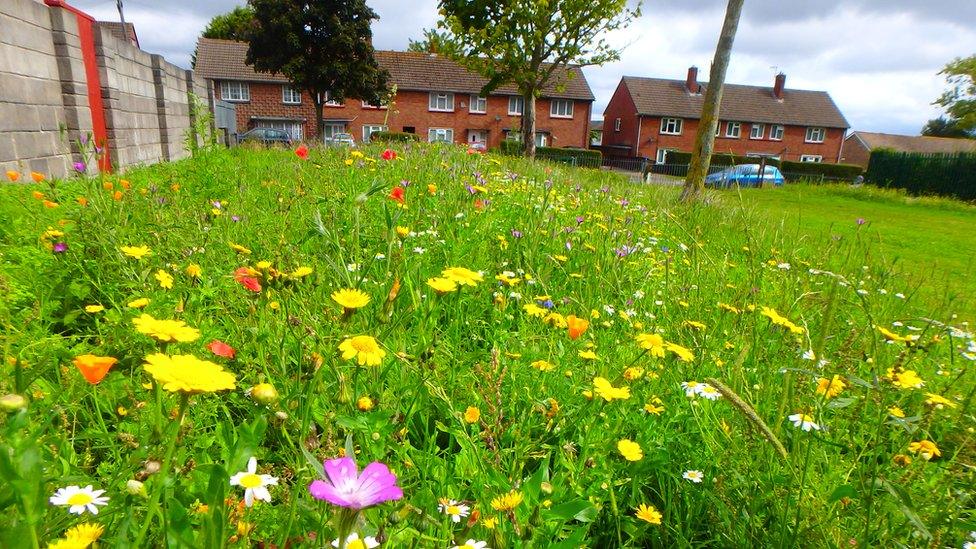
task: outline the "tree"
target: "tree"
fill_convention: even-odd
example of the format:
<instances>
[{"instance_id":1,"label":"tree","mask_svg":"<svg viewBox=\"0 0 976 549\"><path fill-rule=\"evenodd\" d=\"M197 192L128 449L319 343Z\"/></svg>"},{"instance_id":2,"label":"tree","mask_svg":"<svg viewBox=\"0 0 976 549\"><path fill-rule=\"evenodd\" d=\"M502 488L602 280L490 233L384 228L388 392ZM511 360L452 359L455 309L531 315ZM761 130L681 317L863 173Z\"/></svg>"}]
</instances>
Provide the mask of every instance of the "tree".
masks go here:
<instances>
[{"instance_id":1,"label":"tree","mask_svg":"<svg viewBox=\"0 0 976 549\"><path fill-rule=\"evenodd\" d=\"M935 103L943 107L951 120L955 121L957 127L968 133L976 131L976 54L963 58L957 58L947 64L939 74L945 76L949 87Z\"/></svg>"},{"instance_id":2,"label":"tree","mask_svg":"<svg viewBox=\"0 0 976 549\"><path fill-rule=\"evenodd\" d=\"M372 44L371 21L379 16L363 0L249 0L255 23L248 34L249 47L245 61L259 71L285 75L296 88L309 92L314 104L316 113L316 134L320 136L323 128L323 108L326 101L342 101L349 97L378 105L387 98L388 74L377 65Z\"/></svg>"},{"instance_id":3,"label":"tree","mask_svg":"<svg viewBox=\"0 0 976 549\"><path fill-rule=\"evenodd\" d=\"M690 202L698 199L701 194L709 167L714 145L714 138L718 122L718 114L723 92L723 88L732 48L744 0L729 0L721 34L716 49L705 94L703 107L697 130L696 138L689 169L681 196L683 201Z\"/></svg>"},{"instance_id":4,"label":"tree","mask_svg":"<svg viewBox=\"0 0 976 549\"><path fill-rule=\"evenodd\" d=\"M921 135L926 136L956 138L976 138L976 136L960 127L958 121L954 119L943 116L938 118L929 120L921 130Z\"/></svg>"},{"instance_id":5,"label":"tree","mask_svg":"<svg viewBox=\"0 0 976 549\"><path fill-rule=\"evenodd\" d=\"M448 51L444 35L432 29L425 29L423 36L420 40L409 39L408 44L408 51L415 52L440 54Z\"/></svg>"},{"instance_id":6,"label":"tree","mask_svg":"<svg viewBox=\"0 0 976 549\"><path fill-rule=\"evenodd\" d=\"M619 59L619 51L610 47L601 35L624 26L640 14L640 3L633 9L628 9L626 0L438 0L443 18L438 26L444 30L445 53L488 80L481 93L486 95L504 84L513 84L523 98L521 132L527 157L535 157L536 100L545 87L565 85L562 77L568 65L597 65Z\"/></svg>"},{"instance_id":7,"label":"tree","mask_svg":"<svg viewBox=\"0 0 976 549\"><path fill-rule=\"evenodd\" d=\"M227 13L218 15L212 18L201 36L208 38L242 41L247 41L251 27L254 23L254 10L248 6L239 6Z\"/></svg>"}]
</instances>

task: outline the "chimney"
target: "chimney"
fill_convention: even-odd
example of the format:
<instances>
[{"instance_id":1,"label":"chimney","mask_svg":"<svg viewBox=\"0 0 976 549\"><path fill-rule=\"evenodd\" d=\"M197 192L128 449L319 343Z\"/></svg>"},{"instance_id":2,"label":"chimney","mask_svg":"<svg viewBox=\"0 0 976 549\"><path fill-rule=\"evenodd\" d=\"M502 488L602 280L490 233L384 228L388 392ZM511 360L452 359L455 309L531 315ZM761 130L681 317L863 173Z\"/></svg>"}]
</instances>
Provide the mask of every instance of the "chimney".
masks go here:
<instances>
[{"instance_id":1,"label":"chimney","mask_svg":"<svg viewBox=\"0 0 976 549\"><path fill-rule=\"evenodd\" d=\"M780 71L775 77L775 81L774 85L773 92L774 97L778 100L783 100L785 84L786 75Z\"/></svg>"},{"instance_id":2,"label":"chimney","mask_svg":"<svg viewBox=\"0 0 976 549\"><path fill-rule=\"evenodd\" d=\"M698 73L698 68L695 66L690 66L688 70L686 82L686 87L689 93L695 95L699 94L699 86L697 81Z\"/></svg>"}]
</instances>

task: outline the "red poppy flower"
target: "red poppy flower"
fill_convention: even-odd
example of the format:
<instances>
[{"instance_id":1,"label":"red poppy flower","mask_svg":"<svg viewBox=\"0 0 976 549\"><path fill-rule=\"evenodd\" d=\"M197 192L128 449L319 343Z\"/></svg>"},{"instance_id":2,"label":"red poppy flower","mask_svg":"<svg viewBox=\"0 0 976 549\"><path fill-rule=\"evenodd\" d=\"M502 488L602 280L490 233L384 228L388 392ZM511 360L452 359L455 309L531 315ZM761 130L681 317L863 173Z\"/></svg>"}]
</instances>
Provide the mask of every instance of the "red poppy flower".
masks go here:
<instances>
[{"instance_id":1,"label":"red poppy flower","mask_svg":"<svg viewBox=\"0 0 976 549\"><path fill-rule=\"evenodd\" d=\"M234 276L235 280L250 291L255 292L261 292L262 288L260 283L257 278L250 276L251 270L246 267L241 267L235 271Z\"/></svg>"},{"instance_id":2,"label":"red poppy flower","mask_svg":"<svg viewBox=\"0 0 976 549\"><path fill-rule=\"evenodd\" d=\"M389 195L389 198L401 204L405 204L405 190L402 186L397 186L392 189Z\"/></svg>"},{"instance_id":3,"label":"red poppy flower","mask_svg":"<svg viewBox=\"0 0 976 549\"><path fill-rule=\"evenodd\" d=\"M303 144L298 147L294 151L297 156L303 160L307 160L309 155L309 148Z\"/></svg>"},{"instance_id":4,"label":"red poppy flower","mask_svg":"<svg viewBox=\"0 0 976 549\"><path fill-rule=\"evenodd\" d=\"M397 157L397 153L391 149L388 149L384 150L381 156L384 160L395 160Z\"/></svg>"},{"instance_id":5,"label":"red poppy flower","mask_svg":"<svg viewBox=\"0 0 976 549\"><path fill-rule=\"evenodd\" d=\"M214 354L214 355L230 359L234 359L236 355L236 350L229 345L219 340L213 340L205 347Z\"/></svg>"}]
</instances>

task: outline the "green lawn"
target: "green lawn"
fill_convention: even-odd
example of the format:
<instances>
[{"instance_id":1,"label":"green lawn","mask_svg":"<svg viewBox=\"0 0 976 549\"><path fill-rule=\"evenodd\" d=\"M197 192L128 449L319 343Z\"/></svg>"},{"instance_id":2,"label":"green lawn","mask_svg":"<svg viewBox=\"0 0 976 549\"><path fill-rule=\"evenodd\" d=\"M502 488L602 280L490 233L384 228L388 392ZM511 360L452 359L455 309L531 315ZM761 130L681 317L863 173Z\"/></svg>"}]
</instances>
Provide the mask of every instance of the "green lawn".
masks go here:
<instances>
[{"instance_id":1,"label":"green lawn","mask_svg":"<svg viewBox=\"0 0 976 549\"><path fill-rule=\"evenodd\" d=\"M776 189L746 190L725 195L725 202L742 204L756 209L776 223L782 223L784 232L796 235L797 247L821 246L826 240L864 240L867 256L890 267L918 288L919 297L935 306L958 314L968 320L976 320L976 277L971 276L976 259L976 207L950 200L912 197L871 187L854 188L846 185L830 185L820 186L797 184ZM859 226L859 218L865 223Z\"/></svg>"}]
</instances>

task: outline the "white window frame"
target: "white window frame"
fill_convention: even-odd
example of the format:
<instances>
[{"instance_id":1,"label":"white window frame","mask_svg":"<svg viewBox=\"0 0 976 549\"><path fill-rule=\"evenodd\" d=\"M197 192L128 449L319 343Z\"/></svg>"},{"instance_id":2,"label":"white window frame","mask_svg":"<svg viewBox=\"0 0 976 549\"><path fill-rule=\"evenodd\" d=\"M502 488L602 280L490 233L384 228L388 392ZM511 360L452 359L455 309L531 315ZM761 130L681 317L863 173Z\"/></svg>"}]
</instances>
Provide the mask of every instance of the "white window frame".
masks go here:
<instances>
[{"instance_id":1,"label":"white window frame","mask_svg":"<svg viewBox=\"0 0 976 549\"><path fill-rule=\"evenodd\" d=\"M272 129L287 132L293 140L300 141L304 138L304 123L299 120L274 120L270 119L254 118L252 121L252 126Z\"/></svg>"},{"instance_id":2,"label":"white window frame","mask_svg":"<svg viewBox=\"0 0 976 549\"><path fill-rule=\"evenodd\" d=\"M301 91L294 88L288 85L282 85L282 103L288 105L300 105L302 102L302 96ZM294 98L297 94L297 100Z\"/></svg>"},{"instance_id":3,"label":"white window frame","mask_svg":"<svg viewBox=\"0 0 976 549\"><path fill-rule=\"evenodd\" d=\"M619 117L614 120L614 130L615 132L619 132L621 131L621 127L622 121L620 117Z\"/></svg>"},{"instance_id":4,"label":"white window frame","mask_svg":"<svg viewBox=\"0 0 976 549\"><path fill-rule=\"evenodd\" d=\"M387 131L389 126L381 125L373 125L367 124L362 126L362 131L363 143L370 143L370 136L374 133L380 131Z\"/></svg>"},{"instance_id":5,"label":"white window frame","mask_svg":"<svg viewBox=\"0 0 976 549\"><path fill-rule=\"evenodd\" d=\"M428 142L433 143L437 142L450 143L454 143L454 128L438 128L432 127L428 129Z\"/></svg>"},{"instance_id":6,"label":"white window frame","mask_svg":"<svg viewBox=\"0 0 976 549\"><path fill-rule=\"evenodd\" d=\"M773 141L782 141L785 134L785 129L783 125L775 124L770 127L769 139Z\"/></svg>"},{"instance_id":7,"label":"white window frame","mask_svg":"<svg viewBox=\"0 0 976 549\"><path fill-rule=\"evenodd\" d=\"M487 114L487 98L472 94L469 98L469 113L474 114Z\"/></svg>"},{"instance_id":8,"label":"white window frame","mask_svg":"<svg viewBox=\"0 0 976 549\"><path fill-rule=\"evenodd\" d=\"M749 138L752 140L762 140L765 135L765 124L761 124L753 123L751 125ZM755 133L758 128L758 135Z\"/></svg>"},{"instance_id":9,"label":"white window frame","mask_svg":"<svg viewBox=\"0 0 976 549\"><path fill-rule=\"evenodd\" d=\"M429 92L429 101L428 110L432 112L454 112L454 93L448 92Z\"/></svg>"},{"instance_id":10,"label":"white window frame","mask_svg":"<svg viewBox=\"0 0 976 549\"><path fill-rule=\"evenodd\" d=\"M323 105L333 107L342 107L345 105L341 102L333 100L331 92L327 91L325 93L325 101Z\"/></svg>"},{"instance_id":11,"label":"white window frame","mask_svg":"<svg viewBox=\"0 0 976 549\"><path fill-rule=\"evenodd\" d=\"M574 114L574 103L572 100L564 99L554 99L550 101L550 118L555 118L572 119Z\"/></svg>"},{"instance_id":12,"label":"white window frame","mask_svg":"<svg viewBox=\"0 0 976 549\"><path fill-rule=\"evenodd\" d=\"M714 136L717 137L715 138L720 137L722 126L722 122L718 121L716 124L715 132Z\"/></svg>"},{"instance_id":13,"label":"white window frame","mask_svg":"<svg viewBox=\"0 0 976 549\"><path fill-rule=\"evenodd\" d=\"M669 118L661 118L660 134L665 135L681 135L683 128L683 119L679 118Z\"/></svg>"},{"instance_id":14,"label":"white window frame","mask_svg":"<svg viewBox=\"0 0 976 549\"><path fill-rule=\"evenodd\" d=\"M362 101L361 101L363 110L364 109L387 109L388 105L384 103L382 103L379 105L374 105L369 103L364 100Z\"/></svg>"},{"instance_id":15,"label":"white window frame","mask_svg":"<svg viewBox=\"0 0 976 549\"><path fill-rule=\"evenodd\" d=\"M668 152L672 152L678 149L666 148L657 148L655 163L660 165L666 163L666 156Z\"/></svg>"},{"instance_id":16,"label":"white window frame","mask_svg":"<svg viewBox=\"0 0 976 549\"><path fill-rule=\"evenodd\" d=\"M509 96L508 107L508 116L522 116L524 111L524 98L520 96Z\"/></svg>"},{"instance_id":17,"label":"white window frame","mask_svg":"<svg viewBox=\"0 0 976 549\"><path fill-rule=\"evenodd\" d=\"M249 84L247 82L239 81L221 81L220 84L221 99L224 101L233 102L250 102ZM237 87L232 91L236 91L236 93L231 93L233 85Z\"/></svg>"},{"instance_id":18,"label":"white window frame","mask_svg":"<svg viewBox=\"0 0 976 549\"><path fill-rule=\"evenodd\" d=\"M733 122L731 121L726 123L726 129L724 137L729 138L734 138L738 139L741 135L741 122Z\"/></svg>"},{"instance_id":19,"label":"white window frame","mask_svg":"<svg viewBox=\"0 0 976 549\"><path fill-rule=\"evenodd\" d=\"M536 132L535 139L536 147L547 147L549 143L549 134L545 132Z\"/></svg>"},{"instance_id":20,"label":"white window frame","mask_svg":"<svg viewBox=\"0 0 976 549\"><path fill-rule=\"evenodd\" d=\"M823 158L822 155L801 155L800 162L805 163L822 163Z\"/></svg>"},{"instance_id":21,"label":"white window frame","mask_svg":"<svg viewBox=\"0 0 976 549\"><path fill-rule=\"evenodd\" d=\"M826 129L823 127L807 127L805 135L805 143L822 143L825 141L826 133Z\"/></svg>"},{"instance_id":22,"label":"white window frame","mask_svg":"<svg viewBox=\"0 0 976 549\"><path fill-rule=\"evenodd\" d=\"M339 133L348 133L347 128L348 130L346 122L324 121L322 133L323 135L323 139L327 141Z\"/></svg>"}]
</instances>

